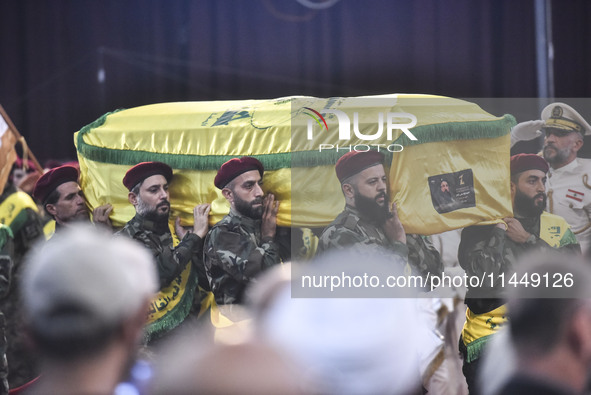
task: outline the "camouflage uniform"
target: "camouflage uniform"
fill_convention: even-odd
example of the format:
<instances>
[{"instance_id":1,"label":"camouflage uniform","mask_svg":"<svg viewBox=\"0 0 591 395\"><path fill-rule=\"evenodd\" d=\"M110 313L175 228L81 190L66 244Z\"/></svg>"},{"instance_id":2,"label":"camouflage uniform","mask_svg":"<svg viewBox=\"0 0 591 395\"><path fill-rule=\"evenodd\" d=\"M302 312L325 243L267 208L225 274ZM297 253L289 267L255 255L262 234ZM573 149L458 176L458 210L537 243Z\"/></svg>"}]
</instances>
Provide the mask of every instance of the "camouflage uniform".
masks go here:
<instances>
[{"instance_id":1,"label":"camouflage uniform","mask_svg":"<svg viewBox=\"0 0 591 395\"><path fill-rule=\"evenodd\" d=\"M2 268L0 272L8 278L7 288L2 287L2 296L0 300L0 310L6 318L6 326L5 331L7 348L6 349L6 357L10 365L9 386L15 388L24 384L36 377L38 373L34 354L26 345L26 341L24 337L23 318L21 313L20 292L18 285L22 270L22 263L24 256L36 241L42 239L43 233L40 215L30 207L35 205L30 197L22 192L19 193L18 199L31 199L18 213L11 212L10 231L9 246L4 246L11 251L4 253L0 256ZM0 202L10 204L5 200L18 192L14 186L8 184L0 198ZM6 259L10 259L10 270L6 269ZM7 240L2 230L2 240ZM3 217L0 222L5 222Z\"/></svg>"},{"instance_id":2,"label":"camouflage uniform","mask_svg":"<svg viewBox=\"0 0 591 395\"><path fill-rule=\"evenodd\" d=\"M231 209L229 214L227 215L211 229L206 237L204 249L205 253L204 260L213 293L217 304L225 304L242 303L244 291L249 282L262 271L281 262L282 258L279 247L273 239L261 240L261 221L240 215Z\"/></svg>"},{"instance_id":3,"label":"camouflage uniform","mask_svg":"<svg viewBox=\"0 0 591 395\"><path fill-rule=\"evenodd\" d=\"M335 219L322 233L319 240L318 251L320 253L331 249L349 247L360 247L364 246L377 247L382 247L393 252L402 261L406 261L408 256L408 249L406 245L397 241L391 242L386 236L383 230L371 222L361 218L359 212L354 208L347 205L344 210Z\"/></svg>"},{"instance_id":4,"label":"camouflage uniform","mask_svg":"<svg viewBox=\"0 0 591 395\"><path fill-rule=\"evenodd\" d=\"M517 259L526 252L537 250L541 251L554 249L545 241L540 238L540 216L532 218L517 218L525 230L534 236L525 243L517 243L507 237L505 231L493 225L487 226L473 226L466 228L462 231L461 240L458 252L459 263L468 275L481 277L493 274L493 279L502 273L514 273ZM493 296L501 296L501 284L496 283L486 289L468 289L466 296L466 303L471 310L476 313L484 313L502 305L503 301L499 298L489 298ZM562 244L559 248L560 251L580 253L580 247L573 233L569 229L563 238ZM480 295L487 295L486 299L474 298ZM486 286L491 283L485 282Z\"/></svg>"},{"instance_id":5,"label":"camouflage uniform","mask_svg":"<svg viewBox=\"0 0 591 395\"><path fill-rule=\"evenodd\" d=\"M384 249L395 257L396 261L405 267L408 261L413 272L424 276L441 274L443 266L439 254L428 237L412 234L406 235L406 245L397 241L391 242L380 227L361 217L357 209L347 205L331 224L325 229L320 237L318 248L318 253L335 248L353 247L358 248L371 248L383 254Z\"/></svg>"},{"instance_id":6,"label":"camouflage uniform","mask_svg":"<svg viewBox=\"0 0 591 395\"><path fill-rule=\"evenodd\" d=\"M459 263L468 275L486 279L484 288L468 288L465 301L467 306L466 319L459 346L464 361L462 369L471 392L475 390L475 378L478 374L481 352L490 339L507 321L504 304L502 284L498 281L490 283L490 275L495 280L501 274L505 274L505 287L511 274L515 272L517 260L526 252L556 249L566 252L580 253L580 247L568 225L564 219L545 212L540 216L529 218L516 218L532 237L524 243L517 243L507 237L505 231L493 225L487 226L474 226L463 229L458 254ZM560 238L552 241L557 247L553 247L545 240L541 238L542 217L559 221L560 226L554 226L560 233Z\"/></svg>"},{"instance_id":7,"label":"camouflage uniform","mask_svg":"<svg viewBox=\"0 0 591 395\"><path fill-rule=\"evenodd\" d=\"M406 234L406 243L408 250L408 261L413 271L414 272L419 274L425 278L432 276L440 276L443 271L443 262L439 253L433 244L430 237L416 234Z\"/></svg>"},{"instance_id":8,"label":"camouflage uniform","mask_svg":"<svg viewBox=\"0 0 591 395\"><path fill-rule=\"evenodd\" d=\"M208 291L209 287L201 259L202 255L203 240L200 237L193 233L188 232L176 247L173 247L173 238L167 223L160 225L144 218L137 213L115 236L124 235L140 242L153 253L157 265L160 287L160 289L170 284L185 268L188 263L192 261L198 273L199 285L204 289Z\"/></svg>"},{"instance_id":9,"label":"camouflage uniform","mask_svg":"<svg viewBox=\"0 0 591 395\"><path fill-rule=\"evenodd\" d=\"M12 275L13 271L13 262L11 257L14 248L12 231L6 225L0 225L0 300L4 301L10 292L11 284L14 280ZM7 394L9 389L8 376L9 371L7 361L7 353L6 324L6 320L3 312L0 312L0 395Z\"/></svg>"}]
</instances>

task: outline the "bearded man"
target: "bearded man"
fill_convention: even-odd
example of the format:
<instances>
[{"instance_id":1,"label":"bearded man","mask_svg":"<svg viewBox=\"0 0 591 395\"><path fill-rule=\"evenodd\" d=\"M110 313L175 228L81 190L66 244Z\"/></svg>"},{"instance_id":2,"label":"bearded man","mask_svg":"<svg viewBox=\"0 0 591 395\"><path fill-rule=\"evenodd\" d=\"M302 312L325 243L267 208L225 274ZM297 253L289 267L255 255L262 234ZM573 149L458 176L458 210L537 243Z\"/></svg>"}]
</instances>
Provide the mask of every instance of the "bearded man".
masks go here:
<instances>
[{"instance_id":1,"label":"bearded man","mask_svg":"<svg viewBox=\"0 0 591 395\"><path fill-rule=\"evenodd\" d=\"M244 292L248 284L260 273L270 267L281 262L285 257L281 257L280 248L276 241L278 203L271 192L265 196L261 186L264 172L263 164L253 156L230 159L221 166L214 180L215 185L230 204L230 213L210 229L205 241L204 261L213 294L218 305L239 304L243 302Z\"/></svg>"},{"instance_id":2,"label":"bearded man","mask_svg":"<svg viewBox=\"0 0 591 395\"><path fill-rule=\"evenodd\" d=\"M140 242L152 252L157 268L161 301L156 300L151 307L151 312L154 318L149 320L148 332L152 340L158 338L180 324L188 315L192 307L197 309L209 288L202 261L202 253L203 241L208 229L209 204L202 204L195 207L193 211L194 223L192 229L187 230L180 225L180 217L175 220L175 231L180 242L175 247L169 226L170 208L169 183L173 177L172 168L165 163L157 162L143 162L131 168L124 177L123 184L129 189L128 200L135 207L136 215L115 235L124 235ZM198 296L193 300L194 295Z\"/></svg>"},{"instance_id":3,"label":"bearded man","mask_svg":"<svg viewBox=\"0 0 591 395\"><path fill-rule=\"evenodd\" d=\"M382 153L375 151L351 151L342 156L337 162L335 168L337 177L341 183L341 188L345 198L345 208L323 232L319 240L318 253L333 249L352 248L361 249L368 248L386 253L403 266L409 265L408 269L423 276L440 274L443 268L440 256L428 237L412 234L407 235L398 217L396 203L390 204L387 179L383 164L384 158Z\"/></svg>"},{"instance_id":4,"label":"bearded man","mask_svg":"<svg viewBox=\"0 0 591 395\"><path fill-rule=\"evenodd\" d=\"M459 263L470 278L486 278L485 286L477 288L468 288L465 302L468 307L460 341L460 351L464 358L463 371L467 381L470 393L479 394L475 380L478 371L481 353L491 337L507 323L506 310L503 298L508 282L517 269L516 265L517 259L527 252L557 250L563 252L580 254L580 247L567 222L561 217L545 212L546 203L545 186L549 164L542 158L533 154L519 154L511 157L511 190L514 218L504 218L504 224L468 227L463 230L458 253ZM504 284L499 278L505 278Z\"/></svg>"},{"instance_id":5,"label":"bearded man","mask_svg":"<svg viewBox=\"0 0 591 395\"><path fill-rule=\"evenodd\" d=\"M591 187L588 177L591 172L591 163L587 160L577 158L578 151L582 148L584 136L591 133L591 126L571 107L562 103L553 103L545 108L542 112L542 119L545 123L542 129L545 134L543 155L550 166L546 183L548 198L547 208L549 212L562 216L569 223L579 242L584 253L589 255L591 248Z\"/></svg>"},{"instance_id":6,"label":"bearded man","mask_svg":"<svg viewBox=\"0 0 591 395\"><path fill-rule=\"evenodd\" d=\"M450 187L447 181L442 179L440 183L439 189L436 189L433 195L433 199L436 209L440 213L445 213L453 210L459 207L458 203L455 199L450 190Z\"/></svg>"},{"instance_id":7,"label":"bearded man","mask_svg":"<svg viewBox=\"0 0 591 395\"><path fill-rule=\"evenodd\" d=\"M591 180L591 160L578 157L583 147L585 137L591 135L591 126L574 108L564 103L556 102L550 104L543 109L541 115L541 120L524 122L517 125L511 131L512 144L521 140L529 140L544 134L543 156L550 166L546 183L547 199L547 211L562 217L568 222L577 238L582 250L585 255L591 255Z\"/></svg>"},{"instance_id":8,"label":"bearded man","mask_svg":"<svg viewBox=\"0 0 591 395\"><path fill-rule=\"evenodd\" d=\"M377 151L358 152L352 151L342 156L337 162L335 168L345 199L345 209L323 232L320 238L318 249L319 253L332 248L339 248L355 245L377 245L388 249L395 255L405 261L409 253L406 244L406 233L398 217L395 202L390 205L387 190L387 179L383 165L383 155Z\"/></svg>"}]
</instances>

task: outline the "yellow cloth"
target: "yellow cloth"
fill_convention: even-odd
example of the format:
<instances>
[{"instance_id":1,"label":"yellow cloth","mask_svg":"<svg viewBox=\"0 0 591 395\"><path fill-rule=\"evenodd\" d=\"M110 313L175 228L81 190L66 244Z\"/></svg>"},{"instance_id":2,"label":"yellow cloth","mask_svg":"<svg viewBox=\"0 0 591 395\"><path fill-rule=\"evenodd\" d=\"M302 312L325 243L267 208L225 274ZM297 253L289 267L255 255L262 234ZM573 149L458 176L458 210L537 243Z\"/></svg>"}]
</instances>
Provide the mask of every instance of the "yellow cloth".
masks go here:
<instances>
[{"instance_id":1,"label":"yellow cloth","mask_svg":"<svg viewBox=\"0 0 591 395\"><path fill-rule=\"evenodd\" d=\"M506 313L506 306L503 305L491 311L483 314L474 314L468 307L466 311L466 321L462 333L462 338L466 346L478 339L479 339L495 333L507 322Z\"/></svg>"},{"instance_id":2,"label":"yellow cloth","mask_svg":"<svg viewBox=\"0 0 591 395\"><path fill-rule=\"evenodd\" d=\"M565 244L573 244L577 243L576 237L573 233L565 219L559 216L547 212L543 212L541 217L540 232L540 238L554 248L557 248Z\"/></svg>"},{"instance_id":3,"label":"yellow cloth","mask_svg":"<svg viewBox=\"0 0 591 395\"><path fill-rule=\"evenodd\" d=\"M484 338L495 333L507 322L505 304L496 309L483 314L476 314L467 309L466 316L466 320L462 332L462 338L466 346L479 339ZM553 248L558 248L565 244L577 244L576 238L563 218L553 214L542 212L540 220L540 238ZM509 281L508 277L505 281Z\"/></svg>"},{"instance_id":4,"label":"yellow cloth","mask_svg":"<svg viewBox=\"0 0 591 395\"><path fill-rule=\"evenodd\" d=\"M229 210L229 204L212 183L220 164L232 157L248 155L259 157L266 169L263 189L274 193L281 202L278 217L278 226L323 227L332 222L345 204L333 164L346 151L346 147L367 144L386 146L396 143L404 147L402 152L387 155L392 200L398 202L401 220L409 233L433 234L511 215L510 193L508 188L509 170L509 132L514 120L511 116L495 117L469 102L451 98L425 95L383 95L363 98L334 98L292 97L268 100L163 103L144 106L107 114L74 135L81 171L81 185L91 208L107 203L115 206L110 218L115 226L123 226L133 215L133 208L127 201L127 191L121 181L129 168L139 162L153 160L166 162L174 168L175 175L170 187L173 216L180 215L185 225L192 222L192 208L199 203L211 203L210 225L216 224ZM370 141L358 139L339 140L339 124L334 115L325 114L328 130L321 130L315 121L313 138L308 140L306 108L342 110L349 114L353 132L353 112L359 112L359 130L366 135L374 134L379 113L410 113L417 118L416 126L409 130L417 136L418 141L409 141L401 130L395 128L389 141L385 130L380 138ZM474 176L475 206L441 214L434 210L427 178L459 171L471 171ZM320 144L338 145L340 150L318 152ZM382 100L374 106L367 100ZM383 100L391 104L383 107Z\"/></svg>"},{"instance_id":5,"label":"yellow cloth","mask_svg":"<svg viewBox=\"0 0 591 395\"><path fill-rule=\"evenodd\" d=\"M148 339L157 337L180 324L188 315L193 304L195 293L199 293L200 288L197 282L197 273L192 262L189 262L179 276L167 286L159 290L159 291L150 303L146 329L146 335ZM206 298L201 302L199 317L210 307L213 295L210 291ZM173 246L179 245L179 240L173 228L173 222L169 222L169 226L173 239ZM194 292L188 292L186 291L194 288Z\"/></svg>"},{"instance_id":6,"label":"yellow cloth","mask_svg":"<svg viewBox=\"0 0 591 395\"><path fill-rule=\"evenodd\" d=\"M167 286L161 289L156 296L151 302L149 307L148 324L152 323L164 317L169 312L176 307L182 298L192 269L190 262L177 279Z\"/></svg>"},{"instance_id":7,"label":"yellow cloth","mask_svg":"<svg viewBox=\"0 0 591 395\"><path fill-rule=\"evenodd\" d=\"M52 219L45 224L43 228L43 231L45 239L48 240L54 235L55 231L56 222Z\"/></svg>"},{"instance_id":8,"label":"yellow cloth","mask_svg":"<svg viewBox=\"0 0 591 395\"><path fill-rule=\"evenodd\" d=\"M8 226L12 226L14 221L22 211L28 208L38 213L38 207L30 196L24 192L20 191L17 191L9 195L0 205L0 223Z\"/></svg>"}]
</instances>

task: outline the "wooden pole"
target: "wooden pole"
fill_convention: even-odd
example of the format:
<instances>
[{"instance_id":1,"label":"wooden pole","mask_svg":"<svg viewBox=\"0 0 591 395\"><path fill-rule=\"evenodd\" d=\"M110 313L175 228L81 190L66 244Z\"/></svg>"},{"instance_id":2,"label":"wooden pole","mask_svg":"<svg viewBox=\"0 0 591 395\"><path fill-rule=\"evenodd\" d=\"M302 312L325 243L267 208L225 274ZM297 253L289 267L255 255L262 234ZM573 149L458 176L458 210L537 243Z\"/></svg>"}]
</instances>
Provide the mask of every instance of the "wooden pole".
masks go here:
<instances>
[{"instance_id":1,"label":"wooden pole","mask_svg":"<svg viewBox=\"0 0 591 395\"><path fill-rule=\"evenodd\" d=\"M23 147L23 151L27 149L27 154L33 162L35 166L40 172L42 175L44 170L34 155L29 149L25 142L23 145L23 141L25 141L24 137L20 134L8 115L4 109L2 105L0 105L0 113L4 119L7 124L10 131L14 134L17 139L17 142L21 143Z\"/></svg>"}]
</instances>

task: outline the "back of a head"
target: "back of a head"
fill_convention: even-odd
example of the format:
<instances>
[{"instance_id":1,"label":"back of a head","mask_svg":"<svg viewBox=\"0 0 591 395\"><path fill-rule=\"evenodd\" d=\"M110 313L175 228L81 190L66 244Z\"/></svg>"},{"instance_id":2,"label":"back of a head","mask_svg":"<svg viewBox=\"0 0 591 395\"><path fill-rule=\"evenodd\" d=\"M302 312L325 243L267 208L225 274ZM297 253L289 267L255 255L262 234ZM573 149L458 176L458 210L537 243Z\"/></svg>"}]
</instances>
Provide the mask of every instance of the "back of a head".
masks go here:
<instances>
[{"instance_id":1,"label":"back of a head","mask_svg":"<svg viewBox=\"0 0 591 395\"><path fill-rule=\"evenodd\" d=\"M301 388L303 379L302 370L286 355L280 350L262 341L252 338L242 330L237 330L227 343L222 341L214 343L203 334L195 333L186 333L169 342L156 365L154 385L150 390L149 394L255 394L259 395L290 394L306 393Z\"/></svg>"},{"instance_id":2,"label":"back of a head","mask_svg":"<svg viewBox=\"0 0 591 395\"><path fill-rule=\"evenodd\" d=\"M333 293L316 293L320 288L301 290L300 285L303 277L327 278L346 274L351 277L382 275L402 276L402 269L398 270L388 257L368 251L331 250L310 264L292 266L292 283L278 282L279 287L270 294L259 317L259 327L261 336L274 346L284 351L298 364L306 367L305 375L316 388L311 393L378 393L401 394L411 393L419 387L419 356L430 335L418 317L418 307L415 299L408 297L415 294L401 288L389 294L385 288L360 287L354 288L343 287Z\"/></svg>"},{"instance_id":3,"label":"back of a head","mask_svg":"<svg viewBox=\"0 0 591 395\"><path fill-rule=\"evenodd\" d=\"M23 305L28 326L35 344L46 357L54 359L68 359L90 354L101 349L129 316L137 313L157 290L156 275L152 257L146 250L132 241L122 238L113 238L111 234L87 224L75 226L57 235L45 244L39 245L28 255L22 282Z\"/></svg>"},{"instance_id":4,"label":"back of a head","mask_svg":"<svg viewBox=\"0 0 591 395\"><path fill-rule=\"evenodd\" d=\"M570 320L583 301L591 297L591 269L582 258L568 254L551 253L528 255L521 263L520 268L516 275L522 284L516 287L509 296L508 309L511 336L518 353L532 355L542 355L552 350L560 341ZM529 280L529 284L525 281L520 279Z\"/></svg>"}]
</instances>

